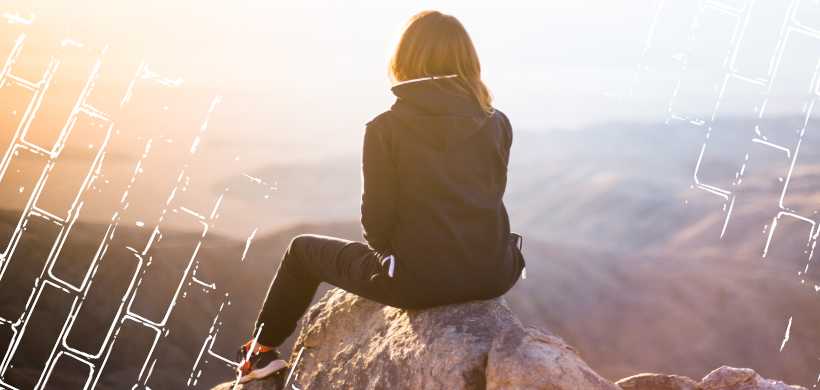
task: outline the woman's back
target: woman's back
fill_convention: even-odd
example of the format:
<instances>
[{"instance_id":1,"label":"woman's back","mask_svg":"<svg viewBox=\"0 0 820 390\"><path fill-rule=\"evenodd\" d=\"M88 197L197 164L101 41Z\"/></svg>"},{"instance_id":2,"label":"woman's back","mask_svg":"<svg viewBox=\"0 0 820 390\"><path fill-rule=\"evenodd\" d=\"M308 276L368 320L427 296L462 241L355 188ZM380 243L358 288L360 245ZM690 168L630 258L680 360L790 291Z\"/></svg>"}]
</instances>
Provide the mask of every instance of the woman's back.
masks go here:
<instances>
[{"instance_id":1,"label":"woman's back","mask_svg":"<svg viewBox=\"0 0 820 390\"><path fill-rule=\"evenodd\" d=\"M363 196L362 221L369 242L374 232L385 235L386 243L379 242L382 237L376 237L375 244L395 255L401 271L415 282L424 283L427 289L442 289L439 293L427 291L432 296L439 295L451 297L455 293L464 295L466 299L497 295L509 288L517 278L520 267L511 248L508 216L502 200L506 185L507 165L512 138L512 131L506 116L498 110L486 113L475 99L457 86L464 81L456 77L442 77L400 83L392 88L397 100L390 110L380 115L368 124L363 159L366 182ZM378 226L383 210L373 210L373 204L396 207L388 227ZM392 199L373 202L369 189ZM393 186L392 191L376 188L373 184Z\"/></svg>"}]
</instances>

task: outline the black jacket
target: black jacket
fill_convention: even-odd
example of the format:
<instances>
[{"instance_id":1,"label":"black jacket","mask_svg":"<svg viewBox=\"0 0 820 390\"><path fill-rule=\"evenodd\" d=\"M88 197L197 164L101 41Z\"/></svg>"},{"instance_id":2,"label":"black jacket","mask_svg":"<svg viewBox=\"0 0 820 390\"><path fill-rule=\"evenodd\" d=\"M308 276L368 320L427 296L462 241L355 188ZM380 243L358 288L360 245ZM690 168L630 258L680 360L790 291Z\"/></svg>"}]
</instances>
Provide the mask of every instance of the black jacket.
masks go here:
<instances>
[{"instance_id":1,"label":"black jacket","mask_svg":"<svg viewBox=\"0 0 820 390\"><path fill-rule=\"evenodd\" d=\"M363 150L363 188L361 205L363 234L369 245L384 255L395 254L398 279L422 291L420 299L459 301L498 296L510 289L520 275L524 260L511 244L508 215L502 200L507 182L507 168L512 140L512 128L506 116L499 110L490 115L483 112L475 99L453 87L462 81L458 78L417 80L392 87L397 99L390 109L374 118L366 126Z\"/></svg>"}]
</instances>

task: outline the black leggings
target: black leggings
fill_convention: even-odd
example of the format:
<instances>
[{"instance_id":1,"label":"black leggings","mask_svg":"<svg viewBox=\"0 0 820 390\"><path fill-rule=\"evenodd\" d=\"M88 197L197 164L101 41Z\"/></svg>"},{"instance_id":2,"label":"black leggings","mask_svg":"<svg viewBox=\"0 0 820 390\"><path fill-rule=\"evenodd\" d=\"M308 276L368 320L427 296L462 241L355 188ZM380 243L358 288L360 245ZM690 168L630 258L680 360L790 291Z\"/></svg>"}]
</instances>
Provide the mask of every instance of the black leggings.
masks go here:
<instances>
[{"instance_id":1,"label":"black leggings","mask_svg":"<svg viewBox=\"0 0 820 390\"><path fill-rule=\"evenodd\" d=\"M326 282L363 297L395 307L409 308L414 306L409 294L402 294L398 283L388 275L388 264L384 257L366 244L332 237L317 235L299 235L292 240L283 257L282 261L270 287L264 304L257 320L256 329L262 326L258 342L263 345L274 347L279 346L294 330L299 320L307 309L320 283Z\"/></svg>"}]
</instances>

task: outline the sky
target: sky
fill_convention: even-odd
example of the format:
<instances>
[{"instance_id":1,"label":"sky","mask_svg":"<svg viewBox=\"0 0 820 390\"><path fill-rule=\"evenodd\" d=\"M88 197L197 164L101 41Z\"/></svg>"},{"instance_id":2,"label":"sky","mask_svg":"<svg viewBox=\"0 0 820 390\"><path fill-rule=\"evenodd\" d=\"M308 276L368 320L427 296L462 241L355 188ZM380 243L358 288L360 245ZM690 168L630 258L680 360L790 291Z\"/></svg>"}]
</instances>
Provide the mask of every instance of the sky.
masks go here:
<instances>
[{"instance_id":1,"label":"sky","mask_svg":"<svg viewBox=\"0 0 820 390\"><path fill-rule=\"evenodd\" d=\"M220 77L207 82L211 87L237 89L285 101L284 94L297 101L314 100L360 117L380 112L391 100L385 62L405 21L418 10L435 9L458 16L471 34L481 58L486 82L491 88L501 109L518 118L521 125L534 128L558 126L563 127L590 120L606 121L615 113L605 114L606 96L623 92L637 65L635 61L648 28L654 6L652 1L499 2L454 1L392 2L365 1L251 2L168 1L112 2L94 0L79 6L68 2L33 2L18 9L34 9L37 16L69 35L91 34L113 46L130 46L146 52L147 61L169 62L187 78ZM600 100L596 111L573 107L592 97ZM585 111L598 112L597 119L590 118Z\"/></svg>"},{"instance_id":2,"label":"sky","mask_svg":"<svg viewBox=\"0 0 820 390\"><path fill-rule=\"evenodd\" d=\"M649 35L659 28L654 22L661 3L672 11L662 14L661 27L679 28L672 33L685 38L698 5L688 0L622 0L546 1L470 1L466 0L397 2L371 1L246 1L228 2L181 0L114 1L94 0L84 2L12 0L9 7L25 15L33 12L36 22L47 26L54 34L74 37L98 46L108 45L117 54L144 60L155 71L186 80L186 87L239 102L236 113L243 136L255 143L270 141L272 146L290 144L301 150L311 146L316 154L337 154L357 148L365 122L388 108L393 100L386 70L388 58L406 20L416 12L432 8L458 17L472 36L482 62L483 76L495 99L495 106L505 112L518 130L543 131L578 128L624 121L658 121L666 112L647 109L644 104L668 101L669 88L638 97L633 94ZM652 45L669 58L676 56L681 41L658 36ZM714 86L690 83L695 92L688 98L695 101L714 92ZM719 37L707 29L700 44ZM687 7L687 12L677 12L675 7ZM779 19L775 15L769 24L777 25ZM726 4L741 4L745 1L731 1ZM666 78L678 77L667 71Z\"/></svg>"}]
</instances>

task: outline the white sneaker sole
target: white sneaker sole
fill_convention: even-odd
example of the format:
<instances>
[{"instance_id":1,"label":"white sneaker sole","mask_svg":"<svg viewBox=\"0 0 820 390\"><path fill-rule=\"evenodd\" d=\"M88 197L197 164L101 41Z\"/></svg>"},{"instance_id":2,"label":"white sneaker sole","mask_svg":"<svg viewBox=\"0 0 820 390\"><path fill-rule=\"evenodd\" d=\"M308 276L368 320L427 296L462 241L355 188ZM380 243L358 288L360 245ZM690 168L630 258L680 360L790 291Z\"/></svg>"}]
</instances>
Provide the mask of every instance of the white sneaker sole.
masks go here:
<instances>
[{"instance_id":1,"label":"white sneaker sole","mask_svg":"<svg viewBox=\"0 0 820 390\"><path fill-rule=\"evenodd\" d=\"M284 369L287 365L287 361L279 359L281 360L274 360L264 367L256 369L252 371L248 374L240 378L239 384L244 384L253 380L265 378L271 375L280 370Z\"/></svg>"}]
</instances>

